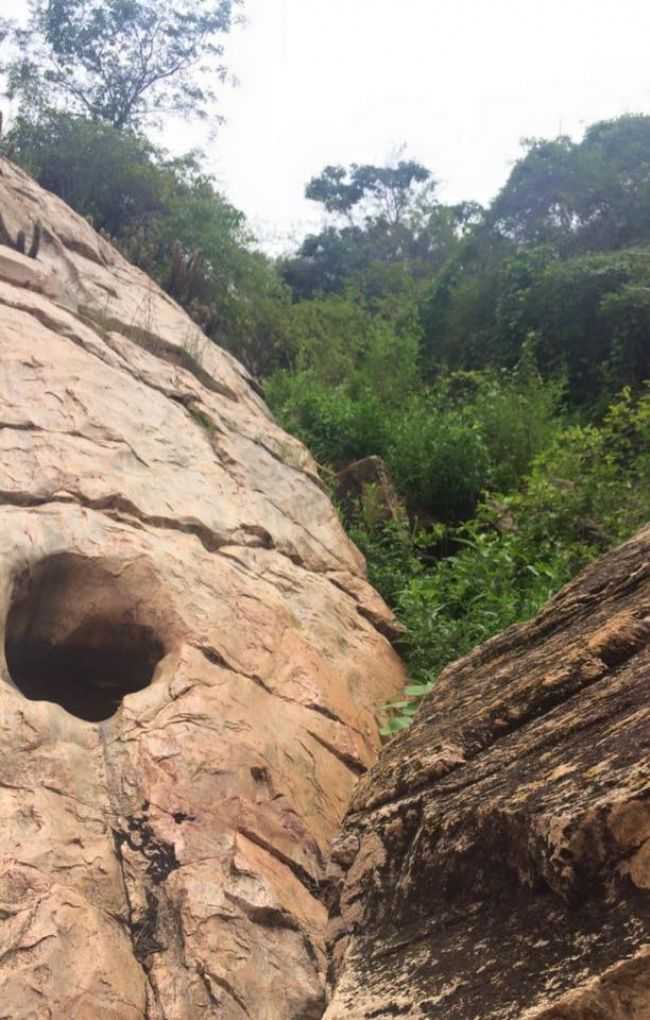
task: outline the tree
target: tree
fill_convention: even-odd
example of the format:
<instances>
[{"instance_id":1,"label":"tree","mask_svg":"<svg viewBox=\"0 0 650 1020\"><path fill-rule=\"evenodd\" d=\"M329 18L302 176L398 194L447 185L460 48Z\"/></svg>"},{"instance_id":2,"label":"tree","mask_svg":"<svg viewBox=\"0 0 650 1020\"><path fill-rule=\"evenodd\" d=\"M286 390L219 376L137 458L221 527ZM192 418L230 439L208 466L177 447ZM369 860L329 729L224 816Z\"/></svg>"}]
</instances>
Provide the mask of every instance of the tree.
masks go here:
<instances>
[{"instance_id":1,"label":"tree","mask_svg":"<svg viewBox=\"0 0 650 1020\"><path fill-rule=\"evenodd\" d=\"M455 206L444 206L435 196L436 183L428 169L417 162L401 160L394 166L378 167L373 165L329 166L307 184L306 197L323 205L331 220L319 233L307 236L296 255L284 260L280 270L297 300L310 298L317 294L342 294L350 281L365 290L364 280L371 276L375 289L378 281L377 267L402 267L417 280L429 277L444 263L460 238L481 218L483 210L475 203L461 203Z\"/></svg>"},{"instance_id":2,"label":"tree","mask_svg":"<svg viewBox=\"0 0 650 1020\"><path fill-rule=\"evenodd\" d=\"M288 363L289 350L285 324L290 308L290 296L271 261L257 250L243 213L233 207L216 188L212 177L204 170L201 153L193 152L174 158L137 132L57 111L49 111L35 121L19 116L0 146L12 151L12 158L32 174L40 184L62 198L101 231L107 233L128 259L158 281L188 312L209 337L238 356L254 374L264 375Z\"/></svg>"},{"instance_id":3,"label":"tree","mask_svg":"<svg viewBox=\"0 0 650 1020\"><path fill-rule=\"evenodd\" d=\"M232 28L233 10L242 0L113 0L30 0L31 14L26 29L4 19L0 25L0 40L8 44L9 55L0 65L0 71L6 75L8 96L19 100L21 112L33 115L51 107L107 123L116 128L138 127L164 113L203 118L216 97L211 81L224 77L222 36Z\"/></svg>"},{"instance_id":4,"label":"tree","mask_svg":"<svg viewBox=\"0 0 650 1020\"><path fill-rule=\"evenodd\" d=\"M327 166L319 176L311 179L306 188L305 194L308 199L322 203L328 213L343 214L352 224L360 213L364 223L380 220L393 227L400 224L422 186L428 184L431 190L435 187L431 172L420 163L401 160L394 166L379 166L352 164L348 169L341 166Z\"/></svg>"},{"instance_id":5,"label":"tree","mask_svg":"<svg viewBox=\"0 0 650 1020\"><path fill-rule=\"evenodd\" d=\"M494 227L505 236L520 244L535 244L554 243L559 246L570 237L575 224L575 205L576 191L580 184L576 179L576 144L566 135L550 141L542 139L526 139L523 143L527 150L525 156L516 163L507 182L492 205L489 218Z\"/></svg>"},{"instance_id":6,"label":"tree","mask_svg":"<svg viewBox=\"0 0 650 1020\"><path fill-rule=\"evenodd\" d=\"M599 122L589 127L579 144L564 135L553 140L533 139L525 141L526 153L516 164L506 184L497 197L490 211L489 220L495 230L519 244L553 244L561 254L618 249L650 241L650 115L626 115L610 121Z\"/></svg>"},{"instance_id":7,"label":"tree","mask_svg":"<svg viewBox=\"0 0 650 1020\"><path fill-rule=\"evenodd\" d=\"M36 121L19 115L2 142L2 149L11 152L12 159L29 172L41 186L57 195L92 222L96 228L119 240L143 224L152 224L165 208L167 197L175 188L177 179L182 176L180 162L165 161L163 153L143 137L129 130L119 131L105 122L97 122L56 111L46 111Z\"/></svg>"}]
</instances>

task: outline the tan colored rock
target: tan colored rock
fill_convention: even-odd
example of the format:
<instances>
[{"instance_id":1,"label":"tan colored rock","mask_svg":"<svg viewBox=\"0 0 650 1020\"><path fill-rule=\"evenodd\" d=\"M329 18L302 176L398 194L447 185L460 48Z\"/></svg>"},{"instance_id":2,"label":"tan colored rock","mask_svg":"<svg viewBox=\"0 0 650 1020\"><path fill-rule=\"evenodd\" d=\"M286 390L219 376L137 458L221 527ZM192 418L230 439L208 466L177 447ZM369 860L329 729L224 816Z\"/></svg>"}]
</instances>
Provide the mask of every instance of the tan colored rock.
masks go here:
<instances>
[{"instance_id":1,"label":"tan colored rock","mask_svg":"<svg viewBox=\"0 0 650 1020\"><path fill-rule=\"evenodd\" d=\"M351 463L336 474L335 494L337 499L346 512L355 514L361 506L370 518L376 522L385 522L390 521L407 523L406 510L398 495L386 464L381 457L373 455Z\"/></svg>"},{"instance_id":2,"label":"tan colored rock","mask_svg":"<svg viewBox=\"0 0 650 1020\"><path fill-rule=\"evenodd\" d=\"M0 1016L18 1020L160 1020L310 1020L323 1014L325 913L321 889L329 847L355 784L378 754L376 708L400 689L402 666L381 630L390 631L391 615L365 581L362 557L346 539L305 448L277 428L242 366L205 339L178 307L69 209L6 161L0 161L0 207L10 236L40 220L43 235L37 261L0 246L0 604L4 655L0 655Z\"/></svg>"},{"instance_id":3,"label":"tan colored rock","mask_svg":"<svg viewBox=\"0 0 650 1020\"><path fill-rule=\"evenodd\" d=\"M350 812L332 851L330 871L330 948L334 989L326 1020L380 1020L397 1017L437 1020L650 1020L650 527L635 538L599 561L558 594L532 622L511 628L445 670L409 730L394 739L356 789Z\"/></svg>"}]
</instances>

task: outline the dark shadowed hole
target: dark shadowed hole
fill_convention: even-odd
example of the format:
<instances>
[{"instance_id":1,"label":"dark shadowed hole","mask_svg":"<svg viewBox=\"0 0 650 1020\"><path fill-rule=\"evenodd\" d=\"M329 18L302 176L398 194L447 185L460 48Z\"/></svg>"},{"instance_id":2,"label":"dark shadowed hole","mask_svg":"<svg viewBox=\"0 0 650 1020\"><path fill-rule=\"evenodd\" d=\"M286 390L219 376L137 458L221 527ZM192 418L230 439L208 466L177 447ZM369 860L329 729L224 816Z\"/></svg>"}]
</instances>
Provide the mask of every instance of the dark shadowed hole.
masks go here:
<instances>
[{"instance_id":1,"label":"dark shadowed hole","mask_svg":"<svg viewBox=\"0 0 650 1020\"><path fill-rule=\"evenodd\" d=\"M55 556L18 580L7 620L5 646L6 660L12 681L26 698L57 703L73 715L90 722L104 721L116 713L125 695L141 690L151 682L156 665L164 654L164 646L150 627L129 621L129 599L114 576L99 565L71 556Z\"/></svg>"}]
</instances>

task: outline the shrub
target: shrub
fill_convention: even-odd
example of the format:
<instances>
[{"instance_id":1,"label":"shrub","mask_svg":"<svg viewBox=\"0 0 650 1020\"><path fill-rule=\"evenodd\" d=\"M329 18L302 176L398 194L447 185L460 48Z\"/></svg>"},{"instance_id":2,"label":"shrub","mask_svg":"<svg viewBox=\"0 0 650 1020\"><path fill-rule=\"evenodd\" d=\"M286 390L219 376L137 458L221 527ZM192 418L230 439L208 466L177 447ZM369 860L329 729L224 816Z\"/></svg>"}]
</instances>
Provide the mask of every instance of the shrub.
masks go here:
<instances>
[{"instance_id":1,"label":"shrub","mask_svg":"<svg viewBox=\"0 0 650 1020\"><path fill-rule=\"evenodd\" d=\"M489 487L501 493L515 489L528 472L535 457L548 447L562 425L561 406L564 390L563 379L542 380L536 368L532 348L525 348L522 358L513 372L483 373L475 396L466 408L466 412L476 423L481 432L490 458Z\"/></svg>"},{"instance_id":2,"label":"shrub","mask_svg":"<svg viewBox=\"0 0 650 1020\"><path fill-rule=\"evenodd\" d=\"M400 572L397 567L387 573L369 566L370 574L394 607L399 620L406 626L405 652L413 684L407 689L407 700L395 703L388 733L408 725L419 699L431 689L439 672L447 664L511 624L531 617L555 592L593 558L629 536L647 520L650 485L650 392L637 398L626 388L611 406L601 426L571 426L561 431L551 445L536 458L524 490L483 502L475 518L450 532L457 551L428 568L420 561L418 569ZM400 549L405 563L410 561L392 535L386 534L381 544L375 536L365 547L368 555L380 549L379 567L399 563ZM416 541L411 548L411 559L419 555Z\"/></svg>"},{"instance_id":3,"label":"shrub","mask_svg":"<svg viewBox=\"0 0 650 1020\"><path fill-rule=\"evenodd\" d=\"M412 514L444 521L458 520L471 515L488 476L489 468L489 455L479 428L460 410L441 408L432 397L418 395L412 398L403 411L397 412L392 416L390 424L390 440L385 454L399 492L403 495Z\"/></svg>"},{"instance_id":4,"label":"shrub","mask_svg":"<svg viewBox=\"0 0 650 1020\"><path fill-rule=\"evenodd\" d=\"M359 400L351 398L343 386L333 387L321 382L309 371L295 373L277 372L267 383L266 396L281 425L305 443L319 462L338 469L353 461L372 454L382 455L386 444L387 428L385 409L379 398L367 392Z\"/></svg>"}]
</instances>

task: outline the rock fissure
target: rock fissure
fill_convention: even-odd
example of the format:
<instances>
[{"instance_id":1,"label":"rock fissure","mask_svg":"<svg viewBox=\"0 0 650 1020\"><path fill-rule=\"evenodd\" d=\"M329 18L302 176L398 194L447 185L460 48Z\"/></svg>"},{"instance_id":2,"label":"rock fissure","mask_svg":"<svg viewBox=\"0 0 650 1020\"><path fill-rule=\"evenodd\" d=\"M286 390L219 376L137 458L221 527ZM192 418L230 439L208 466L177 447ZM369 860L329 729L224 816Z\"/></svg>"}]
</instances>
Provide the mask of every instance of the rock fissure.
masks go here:
<instances>
[{"instance_id":1,"label":"rock fissure","mask_svg":"<svg viewBox=\"0 0 650 1020\"><path fill-rule=\"evenodd\" d=\"M205 967L201 966L198 970L199 975L203 983L210 1002L219 1009L223 1009L223 1001L217 997L212 987L213 983L236 1003L246 1017L251 1016L247 1008L246 1003L242 996L238 995L230 983L223 977L210 973Z\"/></svg>"},{"instance_id":2,"label":"rock fissure","mask_svg":"<svg viewBox=\"0 0 650 1020\"><path fill-rule=\"evenodd\" d=\"M242 523L237 532L251 535L251 541L245 542L226 534L220 535L209 528L196 522L187 522L182 519L146 514L129 500L116 493L92 499L73 491L59 492L43 496L35 496L27 492L0 490L0 506L4 505L37 509L46 505L74 503L84 508L107 514L112 519L130 525L138 525L183 533L197 538L207 552L227 555L227 549L248 548L258 548L269 549L303 569L306 574L317 573L326 576L326 570L319 571L313 566L309 567L300 556L274 543L272 537L266 529Z\"/></svg>"},{"instance_id":3,"label":"rock fissure","mask_svg":"<svg viewBox=\"0 0 650 1020\"><path fill-rule=\"evenodd\" d=\"M300 524L292 516L289 512L287 507L279 507L267 494L266 498L271 506L281 514L285 516L294 524L305 532L318 548L322 550L326 558L332 558L332 550L326 548L320 539L315 536L304 523ZM303 569L310 569L305 563L304 559L295 550L288 550L284 553L293 563ZM334 554L335 558L342 562L340 558ZM322 573L326 573L325 569Z\"/></svg>"},{"instance_id":4,"label":"rock fissure","mask_svg":"<svg viewBox=\"0 0 650 1020\"><path fill-rule=\"evenodd\" d=\"M238 831L289 869L302 886L317 900L322 899L322 881L316 879L304 868L294 860L271 843L249 828L239 825Z\"/></svg>"},{"instance_id":5,"label":"rock fissure","mask_svg":"<svg viewBox=\"0 0 650 1020\"><path fill-rule=\"evenodd\" d=\"M264 681L261 676L246 671L227 661L222 652L212 646L198 645L190 645L197 651L210 663L251 681L273 697L299 707L316 713L331 721L347 728L358 735L363 736L360 730L341 718L328 706L311 702L306 702L290 697ZM353 767L357 767L360 775L367 770L358 761ZM326 748L332 753L337 753L330 748ZM348 763L346 767L352 767ZM313 732L309 731L312 737Z\"/></svg>"},{"instance_id":6,"label":"rock fissure","mask_svg":"<svg viewBox=\"0 0 650 1020\"><path fill-rule=\"evenodd\" d=\"M18 423L0 422L0 431L20 431L31 432L43 435L57 435L80 439L85 442L95 444L99 447L110 448L114 446L124 446L141 465L147 468L152 467L137 452L131 444L119 437L106 436L101 438L88 435L78 430L46 429L31 422Z\"/></svg>"},{"instance_id":7,"label":"rock fissure","mask_svg":"<svg viewBox=\"0 0 650 1020\"><path fill-rule=\"evenodd\" d=\"M238 396L228 386L217 380L198 364L188 351L165 340L160 336L138 325L125 323L109 316L104 316L102 312L85 306L79 309L78 316L80 320L106 333L115 332L130 342L141 347L153 356L184 369L194 376L206 389L232 402L238 402ZM210 343L203 338L196 326L193 334L204 344Z\"/></svg>"},{"instance_id":8,"label":"rock fissure","mask_svg":"<svg viewBox=\"0 0 650 1020\"><path fill-rule=\"evenodd\" d=\"M143 1020L155 1020L164 1015L164 1011L160 1010L159 996L147 963L151 955L164 951L165 947L156 937L158 918L158 902L151 890L145 889L146 912L138 918L130 896L125 862L122 854L123 834L121 829L112 829L114 848L120 871L124 896L127 910L127 916L117 918L127 932L132 948L133 956L140 968L147 990L147 1000ZM152 998L157 1007L157 1017L152 1017L149 1006Z\"/></svg>"},{"instance_id":9,"label":"rock fissure","mask_svg":"<svg viewBox=\"0 0 650 1020\"><path fill-rule=\"evenodd\" d=\"M364 775L368 771L367 767L354 756L341 750L321 735L311 730L307 730L309 735L330 753L336 757L344 766L358 776Z\"/></svg>"},{"instance_id":10,"label":"rock fissure","mask_svg":"<svg viewBox=\"0 0 650 1020\"><path fill-rule=\"evenodd\" d=\"M176 857L174 845L156 837L147 813L140 815L132 815L127 818L125 827L113 830L116 843L120 845L126 843L131 850L141 855L146 862L146 874L154 885L158 885L165 881L171 872L177 869L180 865Z\"/></svg>"},{"instance_id":11,"label":"rock fissure","mask_svg":"<svg viewBox=\"0 0 650 1020\"><path fill-rule=\"evenodd\" d=\"M269 547L261 544L261 540L248 543L233 540L231 536L219 536L208 527L197 522L189 522L179 519L162 516L145 514L132 502L118 493L114 493L94 499L89 498L80 493L71 491L38 497L25 493L6 491L0 491L0 505L4 504L12 506L36 508L50 504L65 503L75 503L84 508L106 513L114 519L131 525L135 522L149 527L178 532L193 536L199 540L206 551L212 553L219 552L223 547L232 546L246 548ZM253 533L252 538L260 538ZM283 550L276 550L281 554Z\"/></svg>"},{"instance_id":12,"label":"rock fissure","mask_svg":"<svg viewBox=\"0 0 650 1020\"><path fill-rule=\"evenodd\" d=\"M400 642L404 640L405 628L392 613L386 613L386 608L382 603L382 614L374 607L366 606L359 594L352 591L338 578L328 571L324 575L330 583L347 597L354 606L356 611L364 620L370 624L395 647L399 648Z\"/></svg>"}]
</instances>

